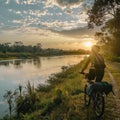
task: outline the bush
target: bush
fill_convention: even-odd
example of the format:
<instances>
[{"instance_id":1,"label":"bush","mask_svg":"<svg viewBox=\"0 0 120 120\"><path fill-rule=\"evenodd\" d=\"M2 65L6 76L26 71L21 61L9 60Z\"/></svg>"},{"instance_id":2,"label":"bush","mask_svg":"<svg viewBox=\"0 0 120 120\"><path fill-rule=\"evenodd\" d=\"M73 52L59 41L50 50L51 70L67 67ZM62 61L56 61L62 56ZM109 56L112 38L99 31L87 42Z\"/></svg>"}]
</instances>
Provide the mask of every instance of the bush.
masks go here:
<instances>
[{"instance_id":1,"label":"bush","mask_svg":"<svg viewBox=\"0 0 120 120\"><path fill-rule=\"evenodd\" d=\"M80 89L76 89L72 91L71 94L72 95L77 95L84 92L84 91Z\"/></svg>"},{"instance_id":2,"label":"bush","mask_svg":"<svg viewBox=\"0 0 120 120\"><path fill-rule=\"evenodd\" d=\"M51 90L52 86L50 85L39 85L36 90L39 92L49 92Z\"/></svg>"},{"instance_id":3,"label":"bush","mask_svg":"<svg viewBox=\"0 0 120 120\"><path fill-rule=\"evenodd\" d=\"M120 62L120 57L113 57L112 60L114 62Z\"/></svg>"}]
</instances>

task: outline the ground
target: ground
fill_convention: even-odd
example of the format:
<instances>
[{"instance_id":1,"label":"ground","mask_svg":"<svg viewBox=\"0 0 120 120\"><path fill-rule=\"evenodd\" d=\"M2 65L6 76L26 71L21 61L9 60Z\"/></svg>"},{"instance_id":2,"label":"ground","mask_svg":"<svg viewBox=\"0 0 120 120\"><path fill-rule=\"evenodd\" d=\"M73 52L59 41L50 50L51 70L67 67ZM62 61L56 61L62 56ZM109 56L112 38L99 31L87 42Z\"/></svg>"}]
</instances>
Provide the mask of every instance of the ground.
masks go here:
<instances>
[{"instance_id":1,"label":"ground","mask_svg":"<svg viewBox=\"0 0 120 120\"><path fill-rule=\"evenodd\" d=\"M107 118L110 120L120 120L120 103L119 105L120 101L120 86L119 88L120 84L120 80L119 82L120 74L120 63L110 62L108 62L106 71L109 77L109 81L112 83L114 92L115 94L115 96L111 94L108 98L108 101L105 102L107 103L106 106L111 106L108 111L109 111L109 114L106 115L106 119Z\"/></svg>"}]
</instances>

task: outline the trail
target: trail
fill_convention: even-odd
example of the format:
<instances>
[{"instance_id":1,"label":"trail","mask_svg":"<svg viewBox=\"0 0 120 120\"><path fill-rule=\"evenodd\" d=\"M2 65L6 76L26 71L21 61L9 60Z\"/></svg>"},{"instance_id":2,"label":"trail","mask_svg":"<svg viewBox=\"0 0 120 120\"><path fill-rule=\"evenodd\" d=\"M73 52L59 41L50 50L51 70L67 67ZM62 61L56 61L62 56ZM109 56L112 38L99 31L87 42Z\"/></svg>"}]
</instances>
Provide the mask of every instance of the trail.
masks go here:
<instances>
[{"instance_id":1,"label":"trail","mask_svg":"<svg viewBox=\"0 0 120 120\"><path fill-rule=\"evenodd\" d=\"M113 86L113 90L115 94L114 98L115 100L116 105L115 108L116 108L114 112L113 110L114 114L118 115L116 116L118 117L114 119L116 120L120 120L120 99L119 88L116 81L113 76L111 72L110 73L109 69L106 69L107 72L109 76Z\"/></svg>"},{"instance_id":2,"label":"trail","mask_svg":"<svg viewBox=\"0 0 120 120\"><path fill-rule=\"evenodd\" d=\"M109 78L109 79L111 82L113 86L113 90L115 94L115 96L111 94L109 96L105 97L106 101L105 106L106 106L105 108L105 112L104 114L99 120L116 120L120 120L120 97L119 90L119 86L116 80L112 74L112 70L111 69L107 69L106 67L106 73L108 74ZM98 120L98 117L97 119L95 119L94 115L94 113L91 109L91 108L90 106L87 110L86 116L86 120L93 120L94 117L94 120L96 120ZM114 67L115 71L119 71L115 68L117 67L115 66L112 66L112 68Z\"/></svg>"}]
</instances>

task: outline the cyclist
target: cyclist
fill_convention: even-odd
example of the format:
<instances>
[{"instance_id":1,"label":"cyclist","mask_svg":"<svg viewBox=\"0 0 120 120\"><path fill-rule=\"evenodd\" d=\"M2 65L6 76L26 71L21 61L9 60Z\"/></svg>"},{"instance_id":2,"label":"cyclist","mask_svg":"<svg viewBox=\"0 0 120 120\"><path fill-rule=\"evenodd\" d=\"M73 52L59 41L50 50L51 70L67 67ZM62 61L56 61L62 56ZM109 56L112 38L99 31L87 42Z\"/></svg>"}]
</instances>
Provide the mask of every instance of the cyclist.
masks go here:
<instances>
[{"instance_id":1,"label":"cyclist","mask_svg":"<svg viewBox=\"0 0 120 120\"><path fill-rule=\"evenodd\" d=\"M83 67L81 71L81 73L84 73L84 71L88 66L90 62L91 64L89 70L88 76L87 77L89 83L90 81L95 79L95 82L101 82L103 78L104 74L104 70L106 66L104 60L104 59L100 53L99 54L100 50L100 47L96 45L94 45L91 50L90 56L88 57L86 61L84 66Z\"/></svg>"}]
</instances>

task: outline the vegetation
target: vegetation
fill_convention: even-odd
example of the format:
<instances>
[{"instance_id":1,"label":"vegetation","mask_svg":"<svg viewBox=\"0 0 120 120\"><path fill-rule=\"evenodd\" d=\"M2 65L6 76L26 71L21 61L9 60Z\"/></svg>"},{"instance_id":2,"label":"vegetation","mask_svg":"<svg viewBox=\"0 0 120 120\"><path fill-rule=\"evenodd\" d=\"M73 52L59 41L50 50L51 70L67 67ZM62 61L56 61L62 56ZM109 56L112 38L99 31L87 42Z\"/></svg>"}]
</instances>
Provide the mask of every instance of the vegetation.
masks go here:
<instances>
[{"instance_id":1,"label":"vegetation","mask_svg":"<svg viewBox=\"0 0 120 120\"><path fill-rule=\"evenodd\" d=\"M65 55L81 54L88 54L89 52L90 51L82 50L84 49L74 50L65 50L55 49L51 48L43 49L41 44L40 43L36 43L38 44L31 46L33 45L24 45L20 40L19 42L15 42L13 45L9 43L0 44L0 57L1 55L0 59L18 58L28 58L40 56L50 56Z\"/></svg>"},{"instance_id":2,"label":"vegetation","mask_svg":"<svg viewBox=\"0 0 120 120\"><path fill-rule=\"evenodd\" d=\"M120 34L120 6L119 8L120 4L120 0L95 0L94 4L91 10L88 11L89 21L88 20L88 25L91 29L92 28L96 25L97 26L102 26L101 28L101 32L97 32L96 35L96 36L98 39L100 43L104 43L106 44L106 48L110 48L107 50L111 52L115 55L113 56L120 56L120 49L119 51L120 45L120 40L119 42Z\"/></svg>"}]
</instances>

